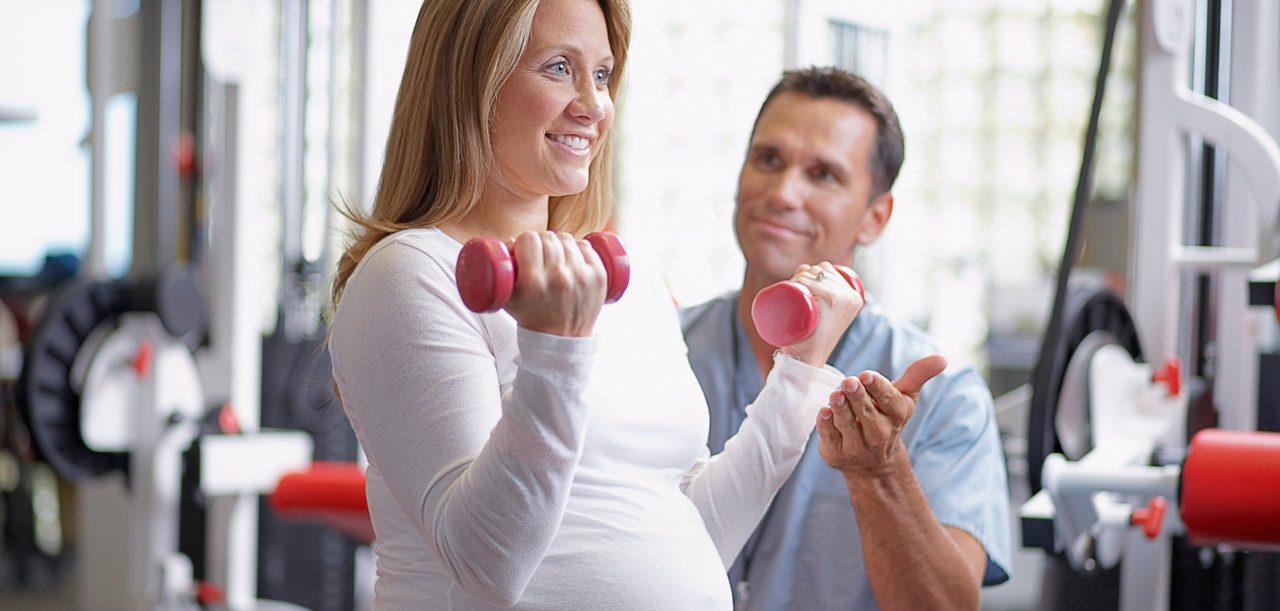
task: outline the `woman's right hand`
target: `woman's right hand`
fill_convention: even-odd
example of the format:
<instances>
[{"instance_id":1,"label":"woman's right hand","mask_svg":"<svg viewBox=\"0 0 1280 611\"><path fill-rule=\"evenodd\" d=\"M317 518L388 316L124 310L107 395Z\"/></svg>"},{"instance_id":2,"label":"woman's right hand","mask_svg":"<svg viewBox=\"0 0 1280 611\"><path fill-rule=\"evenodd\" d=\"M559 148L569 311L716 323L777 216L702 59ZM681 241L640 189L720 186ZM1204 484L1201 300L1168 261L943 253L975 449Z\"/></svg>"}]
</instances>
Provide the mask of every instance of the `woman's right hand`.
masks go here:
<instances>
[{"instance_id":1,"label":"woman's right hand","mask_svg":"<svg viewBox=\"0 0 1280 611\"><path fill-rule=\"evenodd\" d=\"M606 295L607 278L604 266L599 256L587 241L576 238L569 234L547 231L523 233L510 244L518 269L513 295L505 308L523 328L548 334L573 337L590 336Z\"/></svg>"}]
</instances>

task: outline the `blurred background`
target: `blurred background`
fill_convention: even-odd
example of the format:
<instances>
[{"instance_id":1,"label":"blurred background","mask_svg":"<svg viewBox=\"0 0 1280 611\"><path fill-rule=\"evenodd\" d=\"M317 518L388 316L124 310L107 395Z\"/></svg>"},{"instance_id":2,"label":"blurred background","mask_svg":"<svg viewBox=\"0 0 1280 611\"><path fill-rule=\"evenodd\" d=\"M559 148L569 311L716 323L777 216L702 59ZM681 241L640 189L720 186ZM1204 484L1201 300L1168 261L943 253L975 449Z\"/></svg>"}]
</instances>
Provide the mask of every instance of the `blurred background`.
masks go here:
<instances>
[{"instance_id":1,"label":"blurred background","mask_svg":"<svg viewBox=\"0 0 1280 611\"><path fill-rule=\"evenodd\" d=\"M888 311L929 331L952 361L977 366L992 387L1007 455L1014 510L1027 498L1027 387L1048 320L1076 188L1103 40L1105 0L917 0L895 3L854 0L636 0L630 61L619 106L615 227L634 254L658 263L677 303L690 306L738 287L744 267L731 229L737 174L760 102L785 67L835 65L865 76L889 93L905 128L906 158L895 192L896 210L883 239L858 257L858 271ZM370 206L418 0L0 0L0 275L7 290L32 296L70 276L120 280L176 260L193 265L202 290L218 285L220 222L235 203L235 309L259 337L300 345L321 341L330 274L344 238L338 205ZM86 598L72 577L90 554L76 530L85 513L98 511L78 485L36 459L6 408L6 441L0 444L0 525L0 609L70 608ZM1126 6L1120 17L1099 128L1094 175L1077 271L1124 294L1130 282L1138 118L1139 6ZM1012 582L984 590L984 609L1040 609L1043 551L1022 549L1013 523L1017 553ZM0 374L14 395L22 359L23 315L0 307ZM1213 44L1231 15L1232 0L1199 0L1196 45ZM330 446L340 458L354 448L346 438ZM270 420L267 394L262 395L262 425ZM368 555L349 551L367 571ZM220 297L209 296L206 308L217 311Z\"/></svg>"}]
</instances>

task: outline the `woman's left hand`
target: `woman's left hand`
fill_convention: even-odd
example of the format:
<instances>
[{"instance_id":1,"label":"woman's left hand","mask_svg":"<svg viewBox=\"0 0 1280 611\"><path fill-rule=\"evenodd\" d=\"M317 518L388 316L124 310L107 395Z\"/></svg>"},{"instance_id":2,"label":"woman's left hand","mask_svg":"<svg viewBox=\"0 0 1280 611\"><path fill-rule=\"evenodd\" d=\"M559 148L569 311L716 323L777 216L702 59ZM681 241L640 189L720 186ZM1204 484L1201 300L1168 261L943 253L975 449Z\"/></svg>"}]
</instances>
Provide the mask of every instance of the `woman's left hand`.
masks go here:
<instances>
[{"instance_id":1,"label":"woman's left hand","mask_svg":"<svg viewBox=\"0 0 1280 611\"><path fill-rule=\"evenodd\" d=\"M830 262L824 261L815 265L800 265L791 280L805 286L812 295L817 308L815 329L809 336L788 346L780 347L783 351L804 362L815 367L824 366L841 337L865 304L861 295ZM852 276L854 272L846 267L846 272Z\"/></svg>"}]
</instances>

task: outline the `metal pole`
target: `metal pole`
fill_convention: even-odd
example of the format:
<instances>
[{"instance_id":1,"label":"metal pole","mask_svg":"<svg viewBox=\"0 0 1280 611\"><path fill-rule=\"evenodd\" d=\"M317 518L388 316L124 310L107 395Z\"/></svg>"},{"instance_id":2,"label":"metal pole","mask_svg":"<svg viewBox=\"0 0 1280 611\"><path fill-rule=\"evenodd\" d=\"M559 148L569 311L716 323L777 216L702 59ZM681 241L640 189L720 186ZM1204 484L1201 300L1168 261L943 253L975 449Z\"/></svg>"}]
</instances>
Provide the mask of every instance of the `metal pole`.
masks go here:
<instances>
[{"instance_id":1,"label":"metal pole","mask_svg":"<svg viewBox=\"0 0 1280 611\"><path fill-rule=\"evenodd\" d=\"M302 214L304 203L304 168L307 25L307 4L302 0L283 0L281 18L281 155L281 241L282 273L278 298L280 315L279 323L290 338L300 338L303 324L298 306L300 299L301 281L299 270L302 260Z\"/></svg>"},{"instance_id":2,"label":"metal pole","mask_svg":"<svg viewBox=\"0 0 1280 611\"><path fill-rule=\"evenodd\" d=\"M141 3L139 15L141 30L140 55L141 65L137 95L137 128L135 178L134 253L131 275L136 276L158 271L178 259L178 237L181 231L180 219L181 193L177 166L172 156L181 133L183 25L184 0L155 0Z\"/></svg>"},{"instance_id":3,"label":"metal pole","mask_svg":"<svg viewBox=\"0 0 1280 611\"><path fill-rule=\"evenodd\" d=\"M113 88L110 82L114 62L112 24L108 0L94 0L88 26L89 33L88 78L91 103L91 129L90 146L91 150L90 201L90 237L82 273L84 278L94 280L106 280L107 272L105 259L106 237L105 225L106 141L106 105Z\"/></svg>"}]
</instances>

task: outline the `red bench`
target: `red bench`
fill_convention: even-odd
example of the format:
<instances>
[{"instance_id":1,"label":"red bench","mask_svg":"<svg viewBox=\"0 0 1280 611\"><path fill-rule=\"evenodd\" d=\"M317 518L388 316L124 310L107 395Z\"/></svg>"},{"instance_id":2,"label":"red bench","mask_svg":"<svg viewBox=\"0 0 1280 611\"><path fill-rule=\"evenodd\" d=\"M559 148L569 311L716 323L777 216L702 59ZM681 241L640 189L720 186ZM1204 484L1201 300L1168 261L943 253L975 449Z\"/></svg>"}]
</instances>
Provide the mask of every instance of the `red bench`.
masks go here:
<instances>
[{"instance_id":1,"label":"red bench","mask_svg":"<svg viewBox=\"0 0 1280 611\"><path fill-rule=\"evenodd\" d=\"M287 474L279 482L276 489L269 497L269 503L279 516L288 518L317 521L333 527L361 543L373 542L374 534L367 503L364 472L356 463L340 462L316 462L306 471Z\"/></svg>"}]
</instances>

